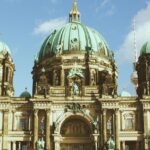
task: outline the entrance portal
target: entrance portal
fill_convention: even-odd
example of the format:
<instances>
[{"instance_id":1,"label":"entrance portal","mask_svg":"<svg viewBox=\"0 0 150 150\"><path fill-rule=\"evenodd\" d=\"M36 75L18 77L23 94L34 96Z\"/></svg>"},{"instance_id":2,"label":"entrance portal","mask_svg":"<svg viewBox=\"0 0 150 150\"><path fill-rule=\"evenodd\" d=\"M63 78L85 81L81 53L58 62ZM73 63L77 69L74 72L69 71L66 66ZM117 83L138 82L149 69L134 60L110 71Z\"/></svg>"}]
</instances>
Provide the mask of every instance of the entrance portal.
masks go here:
<instances>
[{"instance_id":1,"label":"entrance portal","mask_svg":"<svg viewBox=\"0 0 150 150\"><path fill-rule=\"evenodd\" d=\"M65 121L62 125L61 129L62 141L60 147L61 145L61 150L94 150L94 143L91 136L92 132L92 128L91 130L89 123L83 118L76 116L75 117L71 117Z\"/></svg>"}]
</instances>

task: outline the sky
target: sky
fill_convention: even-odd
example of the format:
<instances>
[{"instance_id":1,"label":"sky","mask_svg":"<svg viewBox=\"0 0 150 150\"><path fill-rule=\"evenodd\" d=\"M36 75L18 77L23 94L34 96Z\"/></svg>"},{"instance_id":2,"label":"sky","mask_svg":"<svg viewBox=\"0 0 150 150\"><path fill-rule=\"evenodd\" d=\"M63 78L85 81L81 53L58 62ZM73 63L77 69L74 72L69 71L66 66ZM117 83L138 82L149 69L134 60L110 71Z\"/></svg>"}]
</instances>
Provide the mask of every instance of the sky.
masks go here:
<instances>
[{"instance_id":1,"label":"sky","mask_svg":"<svg viewBox=\"0 0 150 150\"><path fill-rule=\"evenodd\" d=\"M29 92L32 93L32 77L31 73L34 63L34 59L40 48L45 38L55 29L59 28L68 22L68 14L72 7L73 0L0 0L0 41L6 42L11 50L12 55L15 65L14 84L15 92L15 96L19 96L25 89L27 87ZM134 18L136 21L135 32L136 30L136 42L138 55L142 45L147 41L150 40L150 0L77 0L78 8L81 14L81 22L86 25L96 29L105 39L109 45L110 49L114 51L116 60L118 67L119 76L118 81L118 95L124 89L134 95L134 87L130 81L130 77L133 70L134 52L134 45L133 22Z\"/></svg>"}]
</instances>

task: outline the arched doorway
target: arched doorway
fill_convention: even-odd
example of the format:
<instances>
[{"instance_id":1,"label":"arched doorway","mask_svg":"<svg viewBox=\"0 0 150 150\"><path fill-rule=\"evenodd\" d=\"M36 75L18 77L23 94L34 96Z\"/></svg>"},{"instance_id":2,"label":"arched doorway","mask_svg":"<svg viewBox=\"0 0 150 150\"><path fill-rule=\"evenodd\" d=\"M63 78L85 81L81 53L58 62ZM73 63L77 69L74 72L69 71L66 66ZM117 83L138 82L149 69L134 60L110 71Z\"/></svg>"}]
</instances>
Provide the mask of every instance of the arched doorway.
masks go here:
<instances>
[{"instance_id":1,"label":"arched doorway","mask_svg":"<svg viewBox=\"0 0 150 150\"><path fill-rule=\"evenodd\" d=\"M60 146L60 150L93 150L94 148L94 144L91 134L92 136L92 128L90 127L90 123L86 122L88 121L83 118L78 116L72 116L70 117L64 121L63 125L62 123L60 134L61 132L62 140Z\"/></svg>"}]
</instances>

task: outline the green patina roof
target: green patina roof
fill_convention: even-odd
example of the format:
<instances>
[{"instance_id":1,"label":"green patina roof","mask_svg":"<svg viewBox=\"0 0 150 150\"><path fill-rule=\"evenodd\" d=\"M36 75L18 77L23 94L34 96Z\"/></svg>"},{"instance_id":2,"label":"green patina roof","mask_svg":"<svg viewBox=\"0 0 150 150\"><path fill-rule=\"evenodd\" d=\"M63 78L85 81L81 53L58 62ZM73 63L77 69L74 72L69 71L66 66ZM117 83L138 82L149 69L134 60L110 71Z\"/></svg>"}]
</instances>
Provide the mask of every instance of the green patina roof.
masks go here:
<instances>
[{"instance_id":1,"label":"green patina roof","mask_svg":"<svg viewBox=\"0 0 150 150\"><path fill-rule=\"evenodd\" d=\"M7 43L6 45L5 43L0 41L0 53L3 52L8 52L11 56L11 52L8 46L7 47Z\"/></svg>"},{"instance_id":2,"label":"green patina roof","mask_svg":"<svg viewBox=\"0 0 150 150\"><path fill-rule=\"evenodd\" d=\"M146 42L142 47L140 53L140 55L149 54L150 54L150 41Z\"/></svg>"},{"instance_id":3,"label":"green patina roof","mask_svg":"<svg viewBox=\"0 0 150 150\"><path fill-rule=\"evenodd\" d=\"M53 31L45 40L41 48L41 49L35 59L35 63L36 62L43 60L44 58L59 54L73 53L74 50L75 54L77 51L83 53L89 52L98 54L99 55L102 57L105 57L110 59L114 59L113 54L113 52L109 50L109 48L106 42L102 36L95 30L82 24L80 21L80 13L78 10L76 1L74 1L72 10L70 11L69 16L69 23L68 23L60 29L56 30Z\"/></svg>"},{"instance_id":4,"label":"green patina roof","mask_svg":"<svg viewBox=\"0 0 150 150\"><path fill-rule=\"evenodd\" d=\"M26 90L25 91L21 93L20 97L23 98L31 98L31 94Z\"/></svg>"},{"instance_id":5,"label":"green patina roof","mask_svg":"<svg viewBox=\"0 0 150 150\"><path fill-rule=\"evenodd\" d=\"M131 97L131 94L130 93L126 91L122 91L121 96L122 97Z\"/></svg>"},{"instance_id":6,"label":"green patina roof","mask_svg":"<svg viewBox=\"0 0 150 150\"><path fill-rule=\"evenodd\" d=\"M112 52L110 51L108 46L106 42L102 36L96 31L95 30L84 25L79 22L69 22L59 30L55 30L47 37L42 46L36 58L36 62L41 60L52 55L54 55L58 53L62 54L64 53L68 53L72 51L72 47L73 45L76 46L78 51L86 52L90 50L94 53L94 52L98 52L102 57L106 56L107 57L112 57Z\"/></svg>"}]
</instances>

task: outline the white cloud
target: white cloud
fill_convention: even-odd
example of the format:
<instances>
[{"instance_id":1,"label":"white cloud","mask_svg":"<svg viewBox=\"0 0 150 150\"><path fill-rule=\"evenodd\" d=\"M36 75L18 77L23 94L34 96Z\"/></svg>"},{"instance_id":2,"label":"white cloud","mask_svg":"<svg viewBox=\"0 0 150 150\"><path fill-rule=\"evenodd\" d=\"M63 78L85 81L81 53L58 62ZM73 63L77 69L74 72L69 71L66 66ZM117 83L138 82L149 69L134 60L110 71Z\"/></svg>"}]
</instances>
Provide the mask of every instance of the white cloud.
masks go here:
<instances>
[{"instance_id":1,"label":"white cloud","mask_svg":"<svg viewBox=\"0 0 150 150\"><path fill-rule=\"evenodd\" d=\"M115 11L115 6L113 4L111 7L106 13L107 16L111 16L114 15Z\"/></svg>"},{"instance_id":2,"label":"white cloud","mask_svg":"<svg viewBox=\"0 0 150 150\"><path fill-rule=\"evenodd\" d=\"M36 35L44 35L49 33L56 29L57 29L63 26L67 21L66 17L63 17L54 19L46 21L45 21L41 23L36 27L34 29L33 33Z\"/></svg>"},{"instance_id":3,"label":"white cloud","mask_svg":"<svg viewBox=\"0 0 150 150\"><path fill-rule=\"evenodd\" d=\"M146 7L138 12L134 17L136 21L136 39L138 55L140 52L140 50L142 46L146 41L150 41L150 16L149 18L150 12L150 2L148 2ZM134 37L133 28L126 36L124 41L119 50L116 54L116 57L119 64L128 63L133 62L134 54ZM133 24L133 19L132 22Z\"/></svg>"},{"instance_id":4,"label":"white cloud","mask_svg":"<svg viewBox=\"0 0 150 150\"><path fill-rule=\"evenodd\" d=\"M104 7L112 1L110 0L103 0L100 6L100 7Z\"/></svg>"},{"instance_id":5,"label":"white cloud","mask_svg":"<svg viewBox=\"0 0 150 150\"><path fill-rule=\"evenodd\" d=\"M104 16L112 16L115 12L115 5L114 5L112 0L103 0L102 2L97 5L96 9L96 13L102 12L103 14L104 12Z\"/></svg>"}]
</instances>

